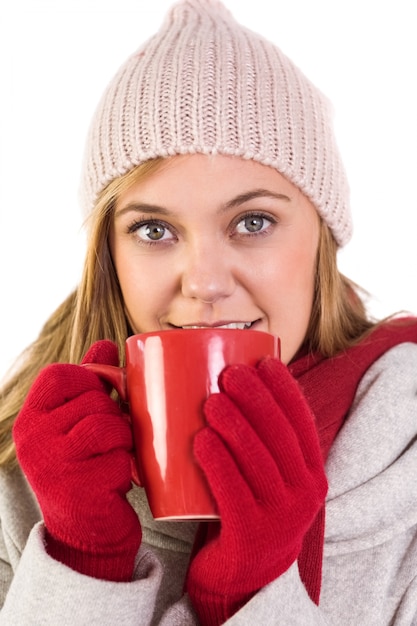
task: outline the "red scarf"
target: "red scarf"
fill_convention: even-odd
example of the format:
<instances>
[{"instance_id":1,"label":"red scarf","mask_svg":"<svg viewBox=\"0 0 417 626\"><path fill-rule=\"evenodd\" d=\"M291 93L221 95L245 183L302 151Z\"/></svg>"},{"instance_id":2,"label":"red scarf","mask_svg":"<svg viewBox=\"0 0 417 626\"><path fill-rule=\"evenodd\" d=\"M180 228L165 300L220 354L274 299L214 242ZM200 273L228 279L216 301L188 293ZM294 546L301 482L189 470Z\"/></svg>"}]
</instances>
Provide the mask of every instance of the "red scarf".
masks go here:
<instances>
[{"instance_id":1,"label":"red scarf","mask_svg":"<svg viewBox=\"0 0 417 626\"><path fill-rule=\"evenodd\" d=\"M417 343L417 318L401 318L378 326L370 335L359 344L332 358L324 358L319 355L308 355L300 358L289 366L290 371L298 381L315 416L324 460L326 460L332 444L347 416L355 396L359 382L369 367L388 350L396 345L406 342ZM306 536L298 562L300 575L312 600L318 604L320 595L325 519L325 511L323 506Z\"/></svg>"}]
</instances>

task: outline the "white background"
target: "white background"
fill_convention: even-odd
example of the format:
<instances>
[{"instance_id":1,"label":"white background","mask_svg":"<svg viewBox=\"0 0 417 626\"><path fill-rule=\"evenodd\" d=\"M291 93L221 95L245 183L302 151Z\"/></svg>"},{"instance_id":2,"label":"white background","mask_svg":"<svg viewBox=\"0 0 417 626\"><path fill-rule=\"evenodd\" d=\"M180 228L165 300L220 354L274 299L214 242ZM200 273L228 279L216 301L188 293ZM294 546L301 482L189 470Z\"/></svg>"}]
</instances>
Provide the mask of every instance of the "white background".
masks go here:
<instances>
[{"instance_id":1,"label":"white background","mask_svg":"<svg viewBox=\"0 0 417 626\"><path fill-rule=\"evenodd\" d=\"M77 192L84 141L89 121L102 91L125 58L158 29L171 0L0 0L0 20L0 377L18 354L36 336L45 319L78 283L83 259L84 243ZM416 171L417 167L417 46L415 0L307 0L243 2L239 0L224 0L239 21L274 41L333 102L338 141L350 180L355 231L353 239L339 256L342 271L369 291L373 297L369 308L378 317L404 308L417 313Z\"/></svg>"}]
</instances>

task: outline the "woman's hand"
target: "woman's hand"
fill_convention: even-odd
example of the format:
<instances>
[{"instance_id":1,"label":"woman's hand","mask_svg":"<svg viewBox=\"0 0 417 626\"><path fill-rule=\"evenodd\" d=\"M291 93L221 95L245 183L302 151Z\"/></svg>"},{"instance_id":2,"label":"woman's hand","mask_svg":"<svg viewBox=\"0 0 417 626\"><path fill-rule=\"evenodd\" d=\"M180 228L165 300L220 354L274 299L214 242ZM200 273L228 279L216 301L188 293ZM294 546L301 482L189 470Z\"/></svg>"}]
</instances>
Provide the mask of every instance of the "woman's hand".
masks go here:
<instances>
[{"instance_id":1,"label":"woman's hand","mask_svg":"<svg viewBox=\"0 0 417 626\"><path fill-rule=\"evenodd\" d=\"M51 556L84 574L113 581L129 581L132 576L135 558L141 542L141 527L136 514L126 499L126 494L131 487L131 465L132 435L127 417L110 397L106 385L93 373L82 366L65 364L53 364L42 370L32 387L14 425L14 437L18 459L38 499L44 518L46 528L47 550ZM101 341L93 345L85 356L83 362L118 364L117 346L109 341Z\"/></svg>"},{"instance_id":2,"label":"woman's hand","mask_svg":"<svg viewBox=\"0 0 417 626\"><path fill-rule=\"evenodd\" d=\"M261 588L281 575L298 558L304 537L323 503L328 488L313 416L297 384L286 367L276 359L268 358L261 362L257 369L242 365L225 368L220 381L221 393L210 396L204 406L208 425L195 438L195 455L206 476L218 506L221 522L207 525L208 534L204 545L191 562L187 578L186 587L202 625L222 624Z\"/></svg>"}]
</instances>

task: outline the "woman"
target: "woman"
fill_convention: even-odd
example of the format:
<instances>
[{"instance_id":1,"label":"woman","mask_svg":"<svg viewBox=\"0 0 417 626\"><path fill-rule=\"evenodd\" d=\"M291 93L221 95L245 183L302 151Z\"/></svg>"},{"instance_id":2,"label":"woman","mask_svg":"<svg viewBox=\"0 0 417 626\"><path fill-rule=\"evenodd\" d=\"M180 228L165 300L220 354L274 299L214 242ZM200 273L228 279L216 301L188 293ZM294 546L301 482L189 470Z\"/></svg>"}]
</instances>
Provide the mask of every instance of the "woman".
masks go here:
<instances>
[{"instance_id":1,"label":"woman","mask_svg":"<svg viewBox=\"0 0 417 626\"><path fill-rule=\"evenodd\" d=\"M414 624L416 619L417 490L411 478L416 469L416 399L417 323L412 319L372 324L353 285L337 271L336 253L349 240L351 229L347 182L334 140L325 98L276 47L238 25L217 0L185 0L173 8L159 32L126 62L107 88L93 120L86 151L82 186L89 227L88 251L82 283L47 323L13 379L4 387L1 415L1 623L250 624ZM116 364L123 359L124 340L132 333L181 327L230 325L269 331L281 338L282 360L266 359L253 369L239 364L221 373L221 393L210 396L204 407L208 425L195 439L195 457L206 475L219 509L221 523L154 523L143 490L131 486L131 432L121 408L95 374L78 365L85 361Z\"/></svg>"}]
</instances>

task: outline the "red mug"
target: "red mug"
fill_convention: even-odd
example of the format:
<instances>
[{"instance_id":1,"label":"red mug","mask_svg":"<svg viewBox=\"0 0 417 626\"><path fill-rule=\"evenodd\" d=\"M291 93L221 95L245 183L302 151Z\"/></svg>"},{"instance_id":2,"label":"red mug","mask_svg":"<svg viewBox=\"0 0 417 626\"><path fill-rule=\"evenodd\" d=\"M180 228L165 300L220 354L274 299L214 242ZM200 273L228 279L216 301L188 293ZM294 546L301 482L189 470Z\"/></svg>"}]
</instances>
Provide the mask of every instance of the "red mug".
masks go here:
<instances>
[{"instance_id":1,"label":"red mug","mask_svg":"<svg viewBox=\"0 0 417 626\"><path fill-rule=\"evenodd\" d=\"M134 439L136 467L132 477L140 486L144 487L152 514L155 519L174 520L188 520L219 519L216 507L202 471L193 458L193 437L205 424L203 405L209 395L219 391L218 376L226 365L241 363L255 365L265 356L279 357L280 345L278 337L265 332L248 330L205 328L201 329L185 329L158 331L130 336L126 342L126 364L124 368L100 364L85 365L112 384L122 399L128 403Z\"/></svg>"}]
</instances>

